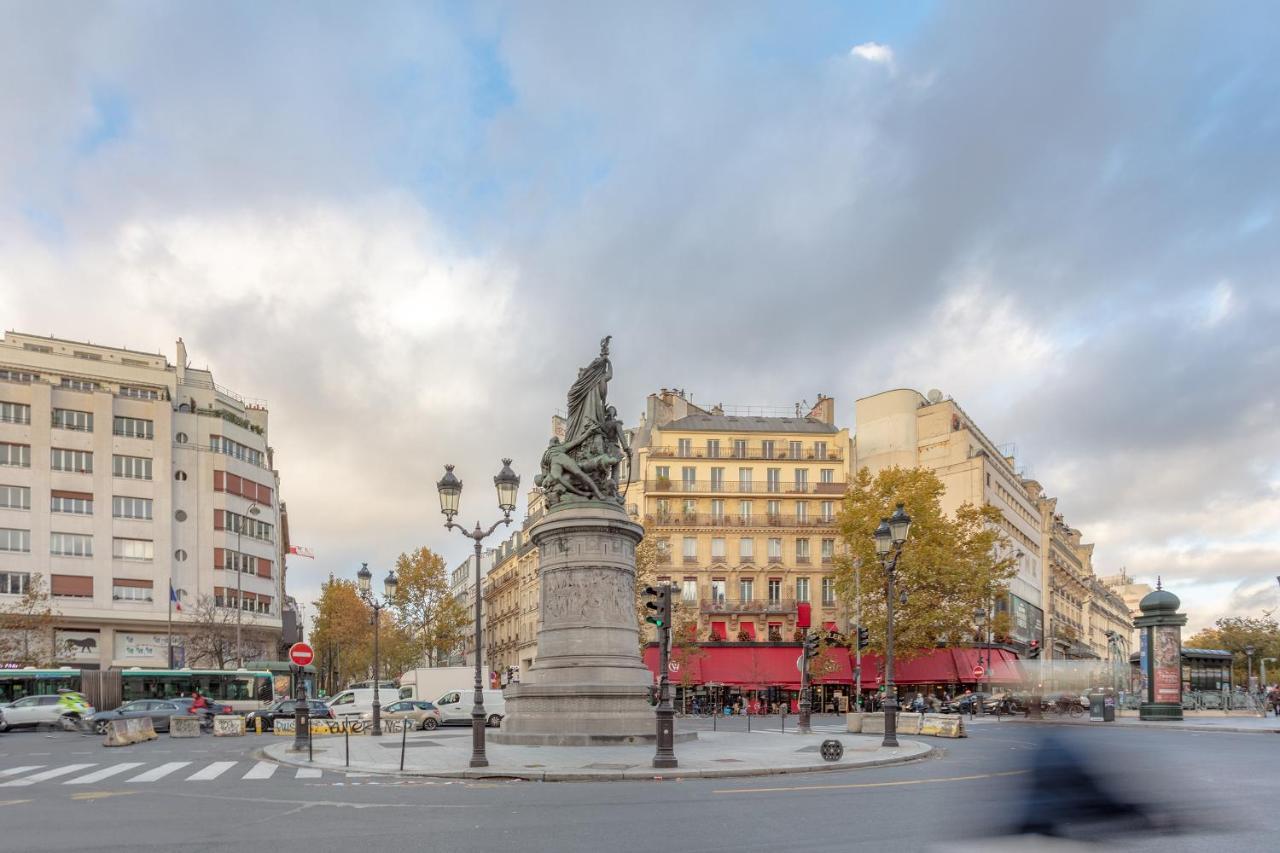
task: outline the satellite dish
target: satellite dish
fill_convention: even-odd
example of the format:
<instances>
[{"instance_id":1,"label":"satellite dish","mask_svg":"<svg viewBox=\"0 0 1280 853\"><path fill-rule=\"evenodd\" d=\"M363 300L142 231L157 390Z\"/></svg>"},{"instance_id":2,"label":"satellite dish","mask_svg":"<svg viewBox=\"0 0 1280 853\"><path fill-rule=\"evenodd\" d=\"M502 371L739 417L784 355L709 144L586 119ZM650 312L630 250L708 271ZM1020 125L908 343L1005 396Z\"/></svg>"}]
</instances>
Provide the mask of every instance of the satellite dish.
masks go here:
<instances>
[{"instance_id":1,"label":"satellite dish","mask_svg":"<svg viewBox=\"0 0 1280 853\"><path fill-rule=\"evenodd\" d=\"M937 388L929 390L926 396L931 403L937 403L943 401L943 393Z\"/></svg>"}]
</instances>

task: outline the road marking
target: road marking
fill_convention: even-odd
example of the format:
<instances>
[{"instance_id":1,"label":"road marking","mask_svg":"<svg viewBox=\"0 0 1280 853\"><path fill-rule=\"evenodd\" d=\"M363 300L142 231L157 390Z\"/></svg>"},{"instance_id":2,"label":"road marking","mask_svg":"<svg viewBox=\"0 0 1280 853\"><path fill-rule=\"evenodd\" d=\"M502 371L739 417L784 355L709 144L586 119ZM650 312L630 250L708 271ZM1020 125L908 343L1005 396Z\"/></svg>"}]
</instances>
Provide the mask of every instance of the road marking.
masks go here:
<instances>
[{"instance_id":1,"label":"road marking","mask_svg":"<svg viewBox=\"0 0 1280 853\"><path fill-rule=\"evenodd\" d=\"M80 801L86 801L95 800L118 796L126 796L135 794L140 792L134 791L95 791L91 792L83 792L72 795L70 799Z\"/></svg>"},{"instance_id":2,"label":"road marking","mask_svg":"<svg viewBox=\"0 0 1280 853\"><path fill-rule=\"evenodd\" d=\"M82 764L74 764L49 770L21 779L0 783L0 787L10 787L25 786L66 775L95 766L92 762Z\"/></svg>"},{"instance_id":3,"label":"road marking","mask_svg":"<svg viewBox=\"0 0 1280 853\"><path fill-rule=\"evenodd\" d=\"M24 799L18 799L12 800L0 801L0 806L18 805L27 803L32 802L32 800Z\"/></svg>"},{"instance_id":4,"label":"road marking","mask_svg":"<svg viewBox=\"0 0 1280 853\"><path fill-rule=\"evenodd\" d=\"M39 769L45 765L32 765L30 766L22 766L0 770L0 777L16 775L29 771Z\"/></svg>"},{"instance_id":5,"label":"road marking","mask_svg":"<svg viewBox=\"0 0 1280 853\"><path fill-rule=\"evenodd\" d=\"M131 783L136 782L149 782L156 781L173 772L192 763L188 761L179 761L177 762L169 762L132 778L126 781Z\"/></svg>"},{"instance_id":6,"label":"road marking","mask_svg":"<svg viewBox=\"0 0 1280 853\"><path fill-rule=\"evenodd\" d=\"M209 781L214 780L236 764L238 762L232 761L224 761L220 762L214 762L202 770L188 777L185 781Z\"/></svg>"},{"instance_id":7,"label":"road marking","mask_svg":"<svg viewBox=\"0 0 1280 853\"><path fill-rule=\"evenodd\" d=\"M245 774L241 779L248 780L260 780L270 779L276 770L278 765L268 761L258 761L256 765Z\"/></svg>"},{"instance_id":8,"label":"road marking","mask_svg":"<svg viewBox=\"0 0 1280 853\"><path fill-rule=\"evenodd\" d=\"M81 777L64 782L63 784L68 785L91 784L137 767L142 766L142 762L129 762L110 766Z\"/></svg>"},{"instance_id":9,"label":"road marking","mask_svg":"<svg viewBox=\"0 0 1280 853\"><path fill-rule=\"evenodd\" d=\"M318 768L298 768L295 778L299 779L320 778L322 775L322 770Z\"/></svg>"},{"instance_id":10,"label":"road marking","mask_svg":"<svg viewBox=\"0 0 1280 853\"><path fill-rule=\"evenodd\" d=\"M993 773L951 777L885 782L798 786L784 787L726 789L713 790L712 793L720 794L782 792L824 790L855 789L890 787L978 780L1020 775L1031 772L1027 770L1018 770Z\"/></svg>"}]
</instances>

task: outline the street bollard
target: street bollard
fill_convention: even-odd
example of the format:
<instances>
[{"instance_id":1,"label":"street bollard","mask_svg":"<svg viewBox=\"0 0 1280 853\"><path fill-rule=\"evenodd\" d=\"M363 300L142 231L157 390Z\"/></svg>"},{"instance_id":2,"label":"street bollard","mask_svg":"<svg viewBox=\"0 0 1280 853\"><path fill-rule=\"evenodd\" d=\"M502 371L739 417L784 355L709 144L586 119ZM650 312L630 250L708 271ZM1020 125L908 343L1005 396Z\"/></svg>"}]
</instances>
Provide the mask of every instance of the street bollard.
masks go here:
<instances>
[{"instance_id":1,"label":"street bollard","mask_svg":"<svg viewBox=\"0 0 1280 853\"><path fill-rule=\"evenodd\" d=\"M785 734L785 721L786 717L785 712L780 714L780 731Z\"/></svg>"},{"instance_id":2,"label":"street bollard","mask_svg":"<svg viewBox=\"0 0 1280 853\"><path fill-rule=\"evenodd\" d=\"M259 716L255 718L255 734L261 735L263 731L262 722L262 718L263 717Z\"/></svg>"},{"instance_id":3,"label":"street bollard","mask_svg":"<svg viewBox=\"0 0 1280 853\"><path fill-rule=\"evenodd\" d=\"M717 725L719 714L714 712L712 716L713 724L713 732L717 730Z\"/></svg>"},{"instance_id":4,"label":"street bollard","mask_svg":"<svg viewBox=\"0 0 1280 853\"><path fill-rule=\"evenodd\" d=\"M308 758L309 762L313 762L314 759L313 754L313 733L308 721L307 739L308 747Z\"/></svg>"},{"instance_id":5,"label":"street bollard","mask_svg":"<svg viewBox=\"0 0 1280 853\"><path fill-rule=\"evenodd\" d=\"M749 713L746 715L747 723L747 733L751 733L751 716Z\"/></svg>"},{"instance_id":6,"label":"street bollard","mask_svg":"<svg viewBox=\"0 0 1280 853\"><path fill-rule=\"evenodd\" d=\"M350 730L349 726L344 725L345 757L345 766L349 767L349 742Z\"/></svg>"},{"instance_id":7,"label":"street bollard","mask_svg":"<svg viewBox=\"0 0 1280 853\"><path fill-rule=\"evenodd\" d=\"M400 758L400 771L404 770L405 753L408 727L406 719L404 726L402 724L402 744Z\"/></svg>"}]
</instances>

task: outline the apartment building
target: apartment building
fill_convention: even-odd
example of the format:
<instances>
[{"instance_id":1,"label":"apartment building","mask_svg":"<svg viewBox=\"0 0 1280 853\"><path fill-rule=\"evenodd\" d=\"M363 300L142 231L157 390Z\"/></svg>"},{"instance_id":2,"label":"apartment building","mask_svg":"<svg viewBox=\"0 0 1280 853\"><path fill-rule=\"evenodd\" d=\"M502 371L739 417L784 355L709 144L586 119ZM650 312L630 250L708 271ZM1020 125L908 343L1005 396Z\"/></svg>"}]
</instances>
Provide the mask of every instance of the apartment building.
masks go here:
<instances>
[{"instance_id":1,"label":"apartment building","mask_svg":"<svg viewBox=\"0 0 1280 853\"><path fill-rule=\"evenodd\" d=\"M452 570L450 577L450 590L453 597L461 603L468 618L462 629L462 638L457 648L449 656L448 665L455 666L475 664L474 622L476 583L476 568L474 555L464 560ZM485 549L481 556L481 584L493 569L496 556L496 549ZM481 620L483 626L486 606L482 598L481 603ZM484 652L482 648L480 660L484 661Z\"/></svg>"},{"instance_id":2,"label":"apartment building","mask_svg":"<svg viewBox=\"0 0 1280 853\"><path fill-rule=\"evenodd\" d=\"M1150 584L1138 582L1128 574L1123 567L1118 574L1100 577L1100 581L1114 592L1121 597L1131 618L1135 618L1142 615L1139 606L1140 601L1155 589Z\"/></svg>"},{"instance_id":3,"label":"apartment building","mask_svg":"<svg viewBox=\"0 0 1280 853\"><path fill-rule=\"evenodd\" d=\"M1002 514L1002 528L1009 542L1000 555L1014 557L1018 573L1010 582L1008 601L996 602L997 610L1009 610L1013 643L1026 649L1033 640L1044 644L1045 580L1045 550L1042 533L1042 514L1015 466L1015 459L998 449L957 402L933 390L926 396L914 390L896 389L859 399L855 406L855 458L851 470L869 469L873 474L890 467L922 467L933 471L947 487L942 499L942 510L951 515L964 503L995 506Z\"/></svg>"},{"instance_id":4,"label":"apartment building","mask_svg":"<svg viewBox=\"0 0 1280 853\"><path fill-rule=\"evenodd\" d=\"M538 565L538 551L528 536L529 520L523 528L515 532L498 547L494 570L487 577L485 587L485 647L490 669L498 673L503 685L513 678L519 682L536 660L540 593Z\"/></svg>"},{"instance_id":5,"label":"apartment building","mask_svg":"<svg viewBox=\"0 0 1280 853\"><path fill-rule=\"evenodd\" d=\"M0 602L11 602L28 588L34 574L44 576L56 617L45 658L84 669L168 665L169 591L171 584L183 609L173 614L175 665L209 663L188 659L184 638L195 610L203 601L235 612L241 627L243 659L275 659L279 654L285 586L286 516L268 433L268 408L215 384L211 371L190 368L184 343L178 339L174 364L157 354L7 331L0 345Z\"/></svg>"},{"instance_id":6,"label":"apartment building","mask_svg":"<svg viewBox=\"0 0 1280 853\"><path fill-rule=\"evenodd\" d=\"M648 397L644 419L633 435L634 459L626 494L627 503L658 547L657 579L678 585L684 612L697 617L699 640L792 640L798 601L811 603L816 627L847 628L835 595L833 568L838 545L837 516L848 481L850 446L849 431L835 425L835 400L820 395L815 406L790 412L751 410L736 412L695 405L681 390L664 389Z\"/></svg>"}]
</instances>

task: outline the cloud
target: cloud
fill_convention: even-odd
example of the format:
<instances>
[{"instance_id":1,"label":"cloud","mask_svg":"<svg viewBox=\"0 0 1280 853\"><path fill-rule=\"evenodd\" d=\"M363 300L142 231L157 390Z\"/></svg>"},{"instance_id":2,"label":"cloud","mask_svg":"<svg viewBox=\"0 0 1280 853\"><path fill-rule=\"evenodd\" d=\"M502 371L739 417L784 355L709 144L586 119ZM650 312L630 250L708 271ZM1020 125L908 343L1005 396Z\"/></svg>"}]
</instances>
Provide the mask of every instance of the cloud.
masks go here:
<instances>
[{"instance_id":1,"label":"cloud","mask_svg":"<svg viewBox=\"0 0 1280 853\"><path fill-rule=\"evenodd\" d=\"M850 55L872 63L885 65L892 68L894 63L894 52L890 46L871 41L854 46L850 51Z\"/></svg>"}]
</instances>

